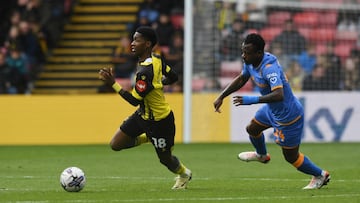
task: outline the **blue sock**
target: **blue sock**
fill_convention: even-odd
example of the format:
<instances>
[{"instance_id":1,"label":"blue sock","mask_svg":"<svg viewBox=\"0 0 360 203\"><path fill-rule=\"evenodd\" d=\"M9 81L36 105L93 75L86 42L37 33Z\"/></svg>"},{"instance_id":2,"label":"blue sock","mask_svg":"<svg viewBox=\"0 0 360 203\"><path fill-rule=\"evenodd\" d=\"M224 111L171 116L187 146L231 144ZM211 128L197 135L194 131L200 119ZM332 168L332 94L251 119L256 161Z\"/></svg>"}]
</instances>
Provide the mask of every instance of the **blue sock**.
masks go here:
<instances>
[{"instance_id":1,"label":"blue sock","mask_svg":"<svg viewBox=\"0 0 360 203\"><path fill-rule=\"evenodd\" d=\"M257 137L249 136L251 142L254 147L255 147L257 154L261 155L265 155L267 154L267 150L266 148L264 135L262 132L261 135Z\"/></svg>"},{"instance_id":2,"label":"blue sock","mask_svg":"<svg viewBox=\"0 0 360 203\"><path fill-rule=\"evenodd\" d=\"M293 164L298 170L304 173L315 176L320 176L322 172L322 169L321 169L313 163L307 157L300 153L298 160L294 163Z\"/></svg>"}]
</instances>

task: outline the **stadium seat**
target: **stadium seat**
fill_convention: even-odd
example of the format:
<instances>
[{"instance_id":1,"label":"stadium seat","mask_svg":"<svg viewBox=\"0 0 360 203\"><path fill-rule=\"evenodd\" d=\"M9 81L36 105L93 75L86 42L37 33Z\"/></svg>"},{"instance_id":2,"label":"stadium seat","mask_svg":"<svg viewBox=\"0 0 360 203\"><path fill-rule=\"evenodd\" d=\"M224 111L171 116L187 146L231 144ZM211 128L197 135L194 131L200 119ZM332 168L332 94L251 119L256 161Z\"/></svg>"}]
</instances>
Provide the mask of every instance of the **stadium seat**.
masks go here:
<instances>
[{"instance_id":1,"label":"stadium seat","mask_svg":"<svg viewBox=\"0 0 360 203\"><path fill-rule=\"evenodd\" d=\"M222 61L220 65L220 75L223 77L233 77L237 75L241 72L242 68L242 62L240 61Z\"/></svg>"},{"instance_id":2,"label":"stadium seat","mask_svg":"<svg viewBox=\"0 0 360 203\"><path fill-rule=\"evenodd\" d=\"M311 30L311 28L303 27L299 27L298 30L302 36L304 36L308 41L310 38L312 28Z\"/></svg>"},{"instance_id":3,"label":"stadium seat","mask_svg":"<svg viewBox=\"0 0 360 203\"><path fill-rule=\"evenodd\" d=\"M184 16L181 14L174 14L170 16L171 23L173 24L174 28L178 29L183 27L183 22L184 18L183 20Z\"/></svg>"},{"instance_id":4,"label":"stadium seat","mask_svg":"<svg viewBox=\"0 0 360 203\"><path fill-rule=\"evenodd\" d=\"M335 30L331 28L315 28L317 29L312 29L310 35L310 41L315 42L329 42L334 40L335 38Z\"/></svg>"},{"instance_id":5,"label":"stadium seat","mask_svg":"<svg viewBox=\"0 0 360 203\"><path fill-rule=\"evenodd\" d=\"M192 81L192 91L196 92L200 92L200 91L204 90L206 83L206 79L204 78L193 78Z\"/></svg>"},{"instance_id":6,"label":"stadium seat","mask_svg":"<svg viewBox=\"0 0 360 203\"><path fill-rule=\"evenodd\" d=\"M286 11L276 11L269 14L267 20L268 18L268 25L273 26L282 26L285 22L287 20L291 19L291 13Z\"/></svg>"},{"instance_id":7,"label":"stadium seat","mask_svg":"<svg viewBox=\"0 0 360 203\"><path fill-rule=\"evenodd\" d=\"M262 29L261 29L259 34L263 37L266 42L267 43L271 42L274 38L275 37L281 33L283 29L279 27L266 27Z\"/></svg>"},{"instance_id":8,"label":"stadium seat","mask_svg":"<svg viewBox=\"0 0 360 203\"><path fill-rule=\"evenodd\" d=\"M319 55L325 54L326 52L326 48L327 50L326 45L325 43L316 43L316 53Z\"/></svg>"},{"instance_id":9,"label":"stadium seat","mask_svg":"<svg viewBox=\"0 0 360 203\"><path fill-rule=\"evenodd\" d=\"M315 27L319 25L318 22L319 17L322 17L316 12L304 11L306 12L302 12L294 14L293 18L294 24L298 27Z\"/></svg>"},{"instance_id":10,"label":"stadium seat","mask_svg":"<svg viewBox=\"0 0 360 203\"><path fill-rule=\"evenodd\" d=\"M344 43L355 44L357 42L358 38L358 32L354 31L337 31L335 35L336 42L339 43Z\"/></svg>"},{"instance_id":11,"label":"stadium seat","mask_svg":"<svg viewBox=\"0 0 360 203\"><path fill-rule=\"evenodd\" d=\"M336 11L332 11L328 12L320 13L319 16L318 22L320 27L323 27L336 29L338 14Z\"/></svg>"},{"instance_id":12,"label":"stadium seat","mask_svg":"<svg viewBox=\"0 0 360 203\"><path fill-rule=\"evenodd\" d=\"M351 51L355 46L355 44L339 43L337 45L336 43L334 50L335 54L339 56L343 62L348 56L349 58Z\"/></svg>"}]
</instances>

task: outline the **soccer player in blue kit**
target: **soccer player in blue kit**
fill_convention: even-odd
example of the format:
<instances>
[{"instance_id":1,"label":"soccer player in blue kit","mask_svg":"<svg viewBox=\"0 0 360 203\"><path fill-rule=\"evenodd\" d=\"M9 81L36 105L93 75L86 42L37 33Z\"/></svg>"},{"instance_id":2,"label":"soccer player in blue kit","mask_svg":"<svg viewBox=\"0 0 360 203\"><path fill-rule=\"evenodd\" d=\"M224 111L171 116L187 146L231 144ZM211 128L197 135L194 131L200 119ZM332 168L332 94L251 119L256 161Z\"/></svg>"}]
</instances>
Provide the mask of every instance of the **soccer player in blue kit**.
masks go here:
<instances>
[{"instance_id":1,"label":"soccer player in blue kit","mask_svg":"<svg viewBox=\"0 0 360 203\"><path fill-rule=\"evenodd\" d=\"M293 95L291 88L276 57L270 53L264 52L265 42L263 38L258 34L253 33L246 36L242 46L242 57L244 61L244 66L242 72L225 88L214 102L215 111L221 113L220 108L225 97L238 90L251 78L255 84L260 90L261 96L234 96L233 103L235 106L256 104L259 103L266 103L256 113L254 117L246 128L250 140L256 151L248 152L243 152L238 155L238 158L243 161L256 161L267 164L270 160L270 156L267 152L263 131L271 127L274 129L275 141L282 149L283 155L286 161L302 172L313 176L309 184L302 189L318 189L327 184L330 180L330 175L327 171L320 168L310 161L310 159L299 151L304 122L304 111L302 106L298 99Z\"/></svg>"}]
</instances>

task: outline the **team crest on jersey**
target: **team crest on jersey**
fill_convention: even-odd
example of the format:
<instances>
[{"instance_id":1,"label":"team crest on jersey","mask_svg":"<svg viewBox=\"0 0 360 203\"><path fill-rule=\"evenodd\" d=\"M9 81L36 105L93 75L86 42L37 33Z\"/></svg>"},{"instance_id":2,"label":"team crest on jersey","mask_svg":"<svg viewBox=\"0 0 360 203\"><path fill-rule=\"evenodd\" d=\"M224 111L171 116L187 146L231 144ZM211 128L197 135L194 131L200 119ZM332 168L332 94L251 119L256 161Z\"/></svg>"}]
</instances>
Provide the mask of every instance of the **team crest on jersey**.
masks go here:
<instances>
[{"instance_id":1,"label":"team crest on jersey","mask_svg":"<svg viewBox=\"0 0 360 203\"><path fill-rule=\"evenodd\" d=\"M269 73L271 74L267 74L266 76L272 84L276 83L277 81L277 75L278 77L277 73Z\"/></svg>"},{"instance_id":2,"label":"team crest on jersey","mask_svg":"<svg viewBox=\"0 0 360 203\"><path fill-rule=\"evenodd\" d=\"M146 90L147 86L146 82L143 80L138 80L136 83L135 87L138 92L144 92Z\"/></svg>"},{"instance_id":3,"label":"team crest on jersey","mask_svg":"<svg viewBox=\"0 0 360 203\"><path fill-rule=\"evenodd\" d=\"M277 78L278 77L272 77L271 79L270 77L270 82L274 84L275 82L276 84Z\"/></svg>"}]
</instances>

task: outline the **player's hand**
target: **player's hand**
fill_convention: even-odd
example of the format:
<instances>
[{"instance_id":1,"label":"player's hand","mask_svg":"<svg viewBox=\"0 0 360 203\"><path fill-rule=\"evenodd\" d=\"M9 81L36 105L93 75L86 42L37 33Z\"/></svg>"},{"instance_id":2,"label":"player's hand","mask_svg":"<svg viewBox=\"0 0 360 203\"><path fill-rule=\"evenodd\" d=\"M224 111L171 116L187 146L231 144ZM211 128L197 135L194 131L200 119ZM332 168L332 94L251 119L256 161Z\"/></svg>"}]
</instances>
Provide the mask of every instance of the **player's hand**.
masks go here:
<instances>
[{"instance_id":1,"label":"player's hand","mask_svg":"<svg viewBox=\"0 0 360 203\"><path fill-rule=\"evenodd\" d=\"M215 112L221 113L221 112L220 108L223 102L223 100L219 98L215 100L213 104L215 109Z\"/></svg>"},{"instance_id":2,"label":"player's hand","mask_svg":"<svg viewBox=\"0 0 360 203\"><path fill-rule=\"evenodd\" d=\"M233 97L234 101L233 99L233 103L235 106L244 105L249 105L259 103L259 101L260 97L258 96L235 96Z\"/></svg>"},{"instance_id":3,"label":"player's hand","mask_svg":"<svg viewBox=\"0 0 360 203\"><path fill-rule=\"evenodd\" d=\"M111 68L103 68L99 70L99 79L103 81L107 84L109 85L113 85L115 82L114 74L113 73L113 69Z\"/></svg>"},{"instance_id":4,"label":"player's hand","mask_svg":"<svg viewBox=\"0 0 360 203\"><path fill-rule=\"evenodd\" d=\"M233 99L233 103L236 107L237 106L245 104L243 102L243 97L241 96L234 96Z\"/></svg>"}]
</instances>

